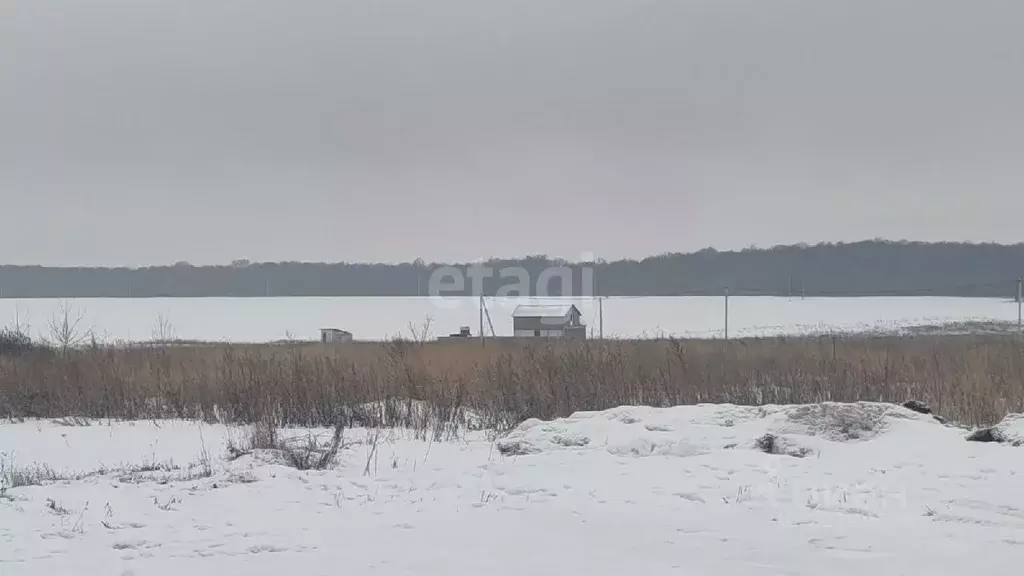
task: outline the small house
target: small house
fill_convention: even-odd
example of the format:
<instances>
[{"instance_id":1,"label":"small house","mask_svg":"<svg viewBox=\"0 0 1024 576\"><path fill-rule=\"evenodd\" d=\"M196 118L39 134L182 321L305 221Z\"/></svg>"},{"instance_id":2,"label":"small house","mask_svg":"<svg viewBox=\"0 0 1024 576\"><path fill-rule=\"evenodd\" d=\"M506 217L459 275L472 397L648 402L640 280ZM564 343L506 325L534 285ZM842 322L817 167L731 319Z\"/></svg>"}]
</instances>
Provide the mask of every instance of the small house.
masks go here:
<instances>
[{"instance_id":1,"label":"small house","mask_svg":"<svg viewBox=\"0 0 1024 576\"><path fill-rule=\"evenodd\" d=\"M321 331L321 343L351 342L353 338L352 333L347 331L334 328L323 328Z\"/></svg>"},{"instance_id":2,"label":"small house","mask_svg":"<svg viewBox=\"0 0 1024 576\"><path fill-rule=\"evenodd\" d=\"M586 326L581 322L582 315L576 306L571 304L560 304L558 305L520 305L513 311L513 328L515 337L542 338L569 338L586 339Z\"/></svg>"}]
</instances>

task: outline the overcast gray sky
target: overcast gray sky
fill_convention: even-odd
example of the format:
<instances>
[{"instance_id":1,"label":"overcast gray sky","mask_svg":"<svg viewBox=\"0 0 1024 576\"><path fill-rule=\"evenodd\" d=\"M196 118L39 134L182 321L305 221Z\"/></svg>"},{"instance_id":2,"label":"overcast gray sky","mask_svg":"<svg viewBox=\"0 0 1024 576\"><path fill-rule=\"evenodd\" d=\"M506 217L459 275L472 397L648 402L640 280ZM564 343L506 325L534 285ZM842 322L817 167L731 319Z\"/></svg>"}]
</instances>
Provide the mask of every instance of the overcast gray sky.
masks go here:
<instances>
[{"instance_id":1,"label":"overcast gray sky","mask_svg":"<svg viewBox=\"0 0 1024 576\"><path fill-rule=\"evenodd\" d=\"M0 263L74 265L141 265L173 262L220 263L233 259L338 261L455 260L542 253L575 259L587 252L609 258L675 251L878 237L1016 242L1024 239L1024 165L1021 161L1024 132L1024 3L1015 0L43 0L0 0Z\"/></svg>"}]
</instances>

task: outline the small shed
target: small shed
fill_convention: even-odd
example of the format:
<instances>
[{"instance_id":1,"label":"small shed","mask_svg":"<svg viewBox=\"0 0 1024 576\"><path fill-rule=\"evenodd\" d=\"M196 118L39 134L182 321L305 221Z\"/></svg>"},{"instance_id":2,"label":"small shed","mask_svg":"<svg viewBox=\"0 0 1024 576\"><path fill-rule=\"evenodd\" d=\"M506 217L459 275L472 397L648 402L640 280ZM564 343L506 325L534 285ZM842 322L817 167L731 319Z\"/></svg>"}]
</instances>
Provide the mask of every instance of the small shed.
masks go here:
<instances>
[{"instance_id":1,"label":"small shed","mask_svg":"<svg viewBox=\"0 0 1024 576\"><path fill-rule=\"evenodd\" d=\"M574 304L558 304L556 305L520 305L513 311L513 328L515 337L542 338L571 338L586 339L586 327L582 320L582 314Z\"/></svg>"},{"instance_id":2,"label":"small shed","mask_svg":"<svg viewBox=\"0 0 1024 576\"><path fill-rule=\"evenodd\" d=\"M334 328L321 328L321 342L324 343L351 342L353 338L352 333L347 331Z\"/></svg>"}]
</instances>

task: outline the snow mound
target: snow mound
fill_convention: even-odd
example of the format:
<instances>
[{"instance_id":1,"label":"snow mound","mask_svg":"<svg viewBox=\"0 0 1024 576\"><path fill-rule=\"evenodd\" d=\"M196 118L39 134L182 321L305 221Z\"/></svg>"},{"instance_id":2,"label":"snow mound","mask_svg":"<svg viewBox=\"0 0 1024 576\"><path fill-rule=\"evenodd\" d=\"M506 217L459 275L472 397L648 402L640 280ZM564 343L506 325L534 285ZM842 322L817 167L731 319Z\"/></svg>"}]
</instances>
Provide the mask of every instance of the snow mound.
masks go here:
<instances>
[{"instance_id":1,"label":"snow mound","mask_svg":"<svg viewBox=\"0 0 1024 576\"><path fill-rule=\"evenodd\" d=\"M864 402L850 403L825 402L816 404L781 406L696 405L665 408L621 407L599 412L579 412L568 417L547 422L536 419L527 420L495 444L506 457L570 450L604 450L614 455L635 457L658 456L690 457L704 455L716 450L742 447L771 454L803 457L814 452L821 441L844 443L869 440L884 434L903 422L940 426L934 418L893 404Z\"/></svg>"},{"instance_id":2,"label":"snow mound","mask_svg":"<svg viewBox=\"0 0 1024 576\"><path fill-rule=\"evenodd\" d=\"M707 447L686 441L677 433L680 426L688 424L688 419L675 414L673 409L660 409L633 407L621 407L599 412L579 412L567 417L548 422L532 419L525 421L506 436L496 442L497 449L505 456L537 454L565 450L578 450L601 449L614 455L638 457L657 455L690 456L708 453Z\"/></svg>"},{"instance_id":3,"label":"snow mound","mask_svg":"<svg viewBox=\"0 0 1024 576\"><path fill-rule=\"evenodd\" d=\"M823 438L835 442L845 442L870 439L890 430L895 421L908 420L926 421L936 423L932 418L903 407L890 404L866 402L849 403L823 402L825 403L789 406L774 409L777 415L773 431L780 434L791 434Z\"/></svg>"},{"instance_id":4,"label":"snow mound","mask_svg":"<svg viewBox=\"0 0 1024 576\"><path fill-rule=\"evenodd\" d=\"M585 448L592 442L588 436L572 430L565 424L569 419L549 423L536 419L529 419L522 423L506 437L498 440L496 444L499 451L505 455L519 455L536 454L561 448Z\"/></svg>"}]
</instances>

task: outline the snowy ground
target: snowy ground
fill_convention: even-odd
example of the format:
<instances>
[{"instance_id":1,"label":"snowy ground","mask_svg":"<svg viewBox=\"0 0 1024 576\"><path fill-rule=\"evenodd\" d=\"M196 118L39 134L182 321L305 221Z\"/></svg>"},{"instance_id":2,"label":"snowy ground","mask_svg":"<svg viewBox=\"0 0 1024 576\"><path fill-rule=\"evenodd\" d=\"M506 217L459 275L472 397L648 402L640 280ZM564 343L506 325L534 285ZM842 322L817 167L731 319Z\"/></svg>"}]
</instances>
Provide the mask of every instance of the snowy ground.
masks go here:
<instances>
[{"instance_id":1,"label":"snowy ground","mask_svg":"<svg viewBox=\"0 0 1024 576\"><path fill-rule=\"evenodd\" d=\"M303 472L277 464L264 452L227 460L227 440L244 436L243 430L185 422L96 422L84 427L41 421L0 425L0 455L7 475L33 471L85 478L7 489L0 498L0 575L102 575L173 576L317 574L440 575L804 574L809 575L977 574L1002 572L1024 562L1024 448L964 441L965 431L889 404L749 408L718 405L656 409L627 407L545 423L531 420L495 443L477 431L456 442L421 442L405 431L388 432L374 442L366 430L349 430L338 463L331 470Z\"/></svg>"},{"instance_id":2,"label":"snowy ground","mask_svg":"<svg viewBox=\"0 0 1024 576\"><path fill-rule=\"evenodd\" d=\"M319 340L319 328L335 327L351 331L358 340L381 340L423 329L429 319L432 336L448 335L468 324L478 334L479 302L473 298L394 298L193 298L34 300L0 299L0 327L22 326L33 337L47 338L49 322L67 306L72 320L82 317L78 328L92 331L99 341L144 341L169 338L212 341L265 342L291 338ZM957 323L953 332L1004 331L1007 323L1016 328L1018 307L1011 299L911 297L845 298L815 298L731 297L729 301L729 336L736 337L770 336L838 332L895 332L908 327L925 326L932 332L946 332L949 323ZM602 305L605 337L642 338L669 336L716 339L724 336L725 299L719 297L607 298ZM563 302L558 299L487 298L488 311L497 335L512 335L512 312L518 304ZM599 310L595 299L568 299L579 307L591 332L598 330Z\"/></svg>"}]
</instances>

